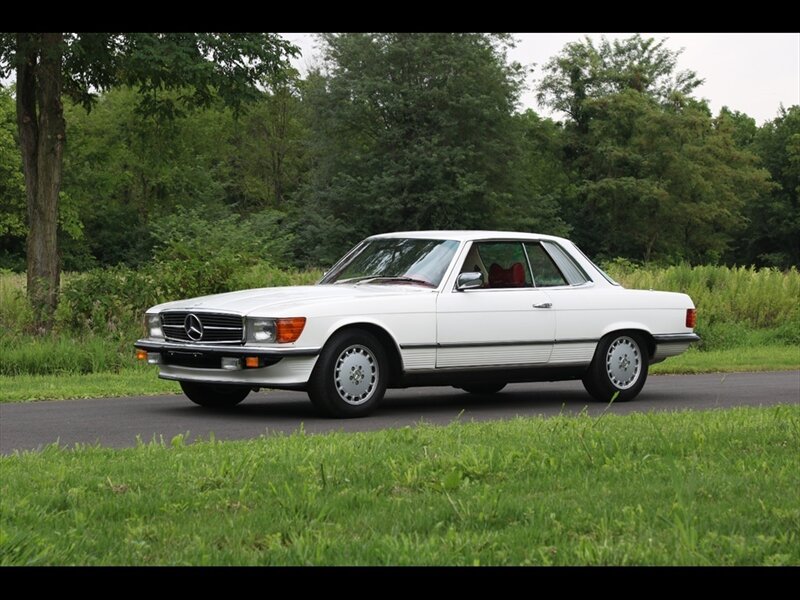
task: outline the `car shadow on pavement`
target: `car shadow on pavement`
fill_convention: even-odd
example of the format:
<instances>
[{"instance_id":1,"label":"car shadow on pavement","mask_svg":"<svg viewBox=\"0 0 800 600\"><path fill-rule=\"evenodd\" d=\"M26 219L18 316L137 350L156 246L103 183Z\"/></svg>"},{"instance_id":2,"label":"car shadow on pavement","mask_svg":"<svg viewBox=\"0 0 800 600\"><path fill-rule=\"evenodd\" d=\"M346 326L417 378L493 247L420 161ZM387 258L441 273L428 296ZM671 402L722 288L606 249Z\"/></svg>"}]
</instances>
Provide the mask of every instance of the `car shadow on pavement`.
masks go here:
<instances>
[{"instance_id":1,"label":"car shadow on pavement","mask_svg":"<svg viewBox=\"0 0 800 600\"><path fill-rule=\"evenodd\" d=\"M543 415L565 414L574 415L586 410L590 415L602 412L606 405L590 401L584 389L545 389L537 390L517 389L511 386L499 393L488 395L469 394L452 388L389 390L381 404L366 420L377 418L396 419L456 418L460 415L505 418L521 415ZM317 413L305 393L263 392L252 395L241 404L229 409L212 409L195 406L185 399L178 400L175 405L155 408L160 412L174 416L182 415L189 418L239 420L301 421L305 422L322 421L329 423L336 420Z\"/></svg>"}]
</instances>

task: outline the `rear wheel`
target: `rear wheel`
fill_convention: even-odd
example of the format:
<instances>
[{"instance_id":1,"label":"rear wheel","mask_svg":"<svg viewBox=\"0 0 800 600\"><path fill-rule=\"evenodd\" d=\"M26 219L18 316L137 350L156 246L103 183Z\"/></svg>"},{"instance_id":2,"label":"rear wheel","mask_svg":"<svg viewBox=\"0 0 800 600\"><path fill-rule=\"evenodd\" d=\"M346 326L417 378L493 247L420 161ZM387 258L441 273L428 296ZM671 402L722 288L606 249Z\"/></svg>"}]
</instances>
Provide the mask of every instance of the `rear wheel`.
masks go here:
<instances>
[{"instance_id":1,"label":"rear wheel","mask_svg":"<svg viewBox=\"0 0 800 600\"><path fill-rule=\"evenodd\" d=\"M505 383L478 383L474 384L459 386L459 388L471 394L480 395L489 395L494 394L502 390L507 384Z\"/></svg>"},{"instance_id":2,"label":"rear wheel","mask_svg":"<svg viewBox=\"0 0 800 600\"><path fill-rule=\"evenodd\" d=\"M632 400L639 394L647 379L649 359L645 343L639 335L627 332L617 332L604 337L599 343L593 360L583 379L584 387L594 399L600 402L610 402L616 393L615 402L621 402Z\"/></svg>"},{"instance_id":3,"label":"rear wheel","mask_svg":"<svg viewBox=\"0 0 800 600\"><path fill-rule=\"evenodd\" d=\"M252 389L248 386L221 384L212 384L180 381L180 385L185 395L194 403L204 407L221 408L235 406L245 399Z\"/></svg>"},{"instance_id":4,"label":"rear wheel","mask_svg":"<svg viewBox=\"0 0 800 600\"><path fill-rule=\"evenodd\" d=\"M330 416L348 418L365 416L372 412L382 399L386 389L388 378L388 362L385 351L379 341L369 332L357 329L349 329L337 333L328 342L323 349L312 374L308 388L308 395L316 408Z\"/></svg>"}]
</instances>

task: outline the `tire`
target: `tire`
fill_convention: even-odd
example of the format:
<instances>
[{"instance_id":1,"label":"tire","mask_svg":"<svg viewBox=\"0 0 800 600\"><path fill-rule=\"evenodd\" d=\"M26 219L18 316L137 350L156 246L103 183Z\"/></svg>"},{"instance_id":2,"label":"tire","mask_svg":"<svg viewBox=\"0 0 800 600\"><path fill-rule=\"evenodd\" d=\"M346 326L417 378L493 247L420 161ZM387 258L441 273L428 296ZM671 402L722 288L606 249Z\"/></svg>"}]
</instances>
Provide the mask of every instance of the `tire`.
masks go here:
<instances>
[{"instance_id":1,"label":"tire","mask_svg":"<svg viewBox=\"0 0 800 600\"><path fill-rule=\"evenodd\" d=\"M507 384L505 383L478 383L458 387L468 393L476 395L492 395L502 390Z\"/></svg>"},{"instance_id":2,"label":"tire","mask_svg":"<svg viewBox=\"0 0 800 600\"><path fill-rule=\"evenodd\" d=\"M251 387L239 385L221 384L211 384L181 381L180 384L185 395L194 403L204 407L213 408L227 408L235 406L244 400L251 391Z\"/></svg>"},{"instance_id":3,"label":"tire","mask_svg":"<svg viewBox=\"0 0 800 600\"><path fill-rule=\"evenodd\" d=\"M377 339L367 331L356 329L349 329L334 334L324 347L312 373L307 392L317 410L329 416L341 418L363 417L371 413L381 401L385 393L388 379L388 362L385 350Z\"/></svg>"},{"instance_id":4,"label":"tire","mask_svg":"<svg viewBox=\"0 0 800 600\"><path fill-rule=\"evenodd\" d=\"M583 378L584 387L596 401L607 403L617 394L614 402L623 402L632 400L639 394L645 383L648 372L649 358L645 342L638 334L627 332L615 332L603 338L598 345L593 361Z\"/></svg>"}]
</instances>

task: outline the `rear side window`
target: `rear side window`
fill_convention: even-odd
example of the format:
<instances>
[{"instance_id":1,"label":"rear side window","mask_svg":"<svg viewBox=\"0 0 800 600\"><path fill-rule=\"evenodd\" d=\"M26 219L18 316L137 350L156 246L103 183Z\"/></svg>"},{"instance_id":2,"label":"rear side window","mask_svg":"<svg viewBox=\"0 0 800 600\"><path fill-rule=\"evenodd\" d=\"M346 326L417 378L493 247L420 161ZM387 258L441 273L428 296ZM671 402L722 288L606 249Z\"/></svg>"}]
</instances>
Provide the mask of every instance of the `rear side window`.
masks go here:
<instances>
[{"instance_id":1,"label":"rear side window","mask_svg":"<svg viewBox=\"0 0 800 600\"><path fill-rule=\"evenodd\" d=\"M579 285L591 280L583 269L557 244L549 241L542 241L541 244L547 251L567 281L571 285Z\"/></svg>"},{"instance_id":2,"label":"rear side window","mask_svg":"<svg viewBox=\"0 0 800 600\"><path fill-rule=\"evenodd\" d=\"M526 243L525 247L531 267L535 284L538 287L547 287L568 285L566 280L556 265L539 243Z\"/></svg>"}]
</instances>

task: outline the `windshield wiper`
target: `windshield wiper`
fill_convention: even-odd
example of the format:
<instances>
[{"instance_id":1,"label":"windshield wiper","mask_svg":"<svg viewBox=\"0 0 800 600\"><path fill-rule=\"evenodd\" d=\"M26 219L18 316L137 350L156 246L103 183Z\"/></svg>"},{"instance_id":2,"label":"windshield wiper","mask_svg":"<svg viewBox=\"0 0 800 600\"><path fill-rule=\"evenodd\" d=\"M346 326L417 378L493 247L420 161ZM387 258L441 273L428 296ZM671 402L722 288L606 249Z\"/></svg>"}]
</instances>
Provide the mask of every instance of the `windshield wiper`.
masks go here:
<instances>
[{"instance_id":1,"label":"windshield wiper","mask_svg":"<svg viewBox=\"0 0 800 600\"><path fill-rule=\"evenodd\" d=\"M414 283L426 286L427 287L436 287L435 285L428 281L416 278L404 276L396 276L380 275L376 276L370 275L368 276L364 276L352 278L335 282L336 283L370 283L378 281L394 281Z\"/></svg>"},{"instance_id":2,"label":"windshield wiper","mask_svg":"<svg viewBox=\"0 0 800 600\"><path fill-rule=\"evenodd\" d=\"M349 283L354 283L373 278L376 276L370 275L366 276L362 276L339 280L333 282L334 285L338 284Z\"/></svg>"},{"instance_id":3,"label":"windshield wiper","mask_svg":"<svg viewBox=\"0 0 800 600\"><path fill-rule=\"evenodd\" d=\"M374 277L360 278L362 280L358 283L369 283L379 281L394 281L414 283L420 284L429 287L437 287L433 284L426 280L405 276L372 276Z\"/></svg>"}]
</instances>

